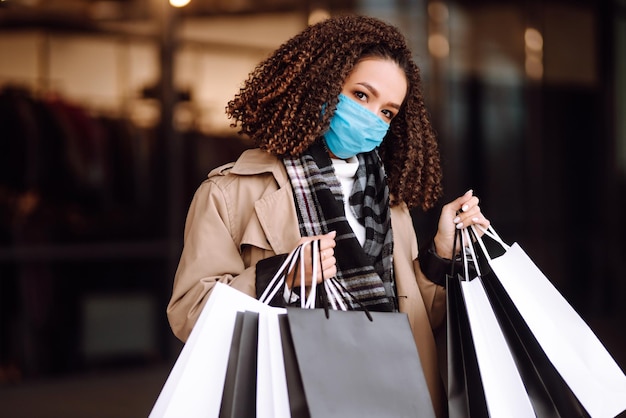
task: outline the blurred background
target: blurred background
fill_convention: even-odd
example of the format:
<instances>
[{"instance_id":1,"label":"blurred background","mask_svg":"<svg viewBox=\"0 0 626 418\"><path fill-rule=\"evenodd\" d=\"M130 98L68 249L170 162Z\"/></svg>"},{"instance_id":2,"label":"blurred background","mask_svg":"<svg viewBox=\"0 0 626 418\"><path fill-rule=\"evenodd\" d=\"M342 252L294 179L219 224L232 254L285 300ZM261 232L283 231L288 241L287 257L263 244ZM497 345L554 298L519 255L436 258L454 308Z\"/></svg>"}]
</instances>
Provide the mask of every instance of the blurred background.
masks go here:
<instances>
[{"instance_id":1,"label":"blurred background","mask_svg":"<svg viewBox=\"0 0 626 418\"><path fill-rule=\"evenodd\" d=\"M190 0L53 0L0 0L0 415L7 417L128 417L147 416L182 346L170 332L165 312L180 251L185 214L195 189L211 169L236 157L252 144L235 134L224 114L225 106L254 66L284 41L310 24L333 14L358 13L378 17L398 26L407 37L423 76L423 89L442 148L446 195L442 203L472 188L481 199L481 207L505 241L519 242L599 336L623 370L626 366L626 276L622 264L626 250L626 0L436 0ZM438 209L413 213L421 240L433 233Z\"/></svg>"}]
</instances>

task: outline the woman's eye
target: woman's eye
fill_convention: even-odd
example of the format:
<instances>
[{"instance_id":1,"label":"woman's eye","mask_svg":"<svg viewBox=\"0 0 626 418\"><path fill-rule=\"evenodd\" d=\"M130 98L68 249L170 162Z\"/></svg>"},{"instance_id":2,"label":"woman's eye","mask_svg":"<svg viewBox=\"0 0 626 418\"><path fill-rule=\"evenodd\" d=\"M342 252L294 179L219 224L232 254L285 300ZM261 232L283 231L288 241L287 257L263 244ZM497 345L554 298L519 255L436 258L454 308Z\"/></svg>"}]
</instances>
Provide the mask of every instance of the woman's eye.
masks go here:
<instances>
[{"instance_id":1,"label":"woman's eye","mask_svg":"<svg viewBox=\"0 0 626 418\"><path fill-rule=\"evenodd\" d=\"M359 100L364 101L367 99L367 95L364 93L360 91L356 91L354 94Z\"/></svg>"},{"instance_id":2,"label":"woman's eye","mask_svg":"<svg viewBox=\"0 0 626 418\"><path fill-rule=\"evenodd\" d=\"M391 119L395 116L392 111L386 110L382 110L381 112L386 118Z\"/></svg>"}]
</instances>

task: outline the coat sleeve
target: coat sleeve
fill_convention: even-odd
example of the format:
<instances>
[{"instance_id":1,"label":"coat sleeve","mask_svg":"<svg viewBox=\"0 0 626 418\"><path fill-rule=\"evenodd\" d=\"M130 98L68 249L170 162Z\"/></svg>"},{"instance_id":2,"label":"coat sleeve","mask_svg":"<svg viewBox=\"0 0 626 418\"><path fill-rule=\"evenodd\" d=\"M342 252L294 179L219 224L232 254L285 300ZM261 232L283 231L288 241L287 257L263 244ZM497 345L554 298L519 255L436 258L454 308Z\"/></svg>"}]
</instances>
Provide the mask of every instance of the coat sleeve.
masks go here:
<instances>
[{"instance_id":1,"label":"coat sleeve","mask_svg":"<svg viewBox=\"0 0 626 418\"><path fill-rule=\"evenodd\" d=\"M418 260L414 260L413 264L416 274L416 280L424 301L425 306L427 310L430 323L434 331L444 323L446 312L446 298L445 287L429 279L422 271Z\"/></svg>"},{"instance_id":2,"label":"coat sleeve","mask_svg":"<svg viewBox=\"0 0 626 418\"><path fill-rule=\"evenodd\" d=\"M227 199L218 185L210 179L202 184L195 193L186 218L183 247L178 267L175 275L172 294L167 310L168 319L173 332L181 341L186 341L203 308L212 289L218 281L232 286L251 296L255 297L255 266L246 268L232 230L235 226Z\"/></svg>"},{"instance_id":3,"label":"coat sleeve","mask_svg":"<svg viewBox=\"0 0 626 418\"><path fill-rule=\"evenodd\" d=\"M443 324L445 318L446 308L445 302L446 298L445 287L426 276L420 265L418 257L418 244L410 213L404 204L392 208L392 212L394 224L393 228L394 238L394 253L398 251L397 257L407 261L408 265L405 269L399 262L401 260L396 260L396 279L399 279L398 275L407 276L410 274L414 281L412 287L416 284L432 329L435 330ZM403 281L403 283L397 283L398 287L402 284L408 294L411 294L409 284ZM399 299L400 305L411 301ZM404 296L399 292L399 297Z\"/></svg>"}]
</instances>

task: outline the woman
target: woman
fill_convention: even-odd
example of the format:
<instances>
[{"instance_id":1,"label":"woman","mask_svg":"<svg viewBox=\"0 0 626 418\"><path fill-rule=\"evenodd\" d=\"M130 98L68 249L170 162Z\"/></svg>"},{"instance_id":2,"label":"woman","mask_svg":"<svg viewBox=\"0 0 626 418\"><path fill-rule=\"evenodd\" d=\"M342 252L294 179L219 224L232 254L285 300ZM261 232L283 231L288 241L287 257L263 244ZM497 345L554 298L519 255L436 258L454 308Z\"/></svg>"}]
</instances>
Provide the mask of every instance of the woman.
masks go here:
<instances>
[{"instance_id":1,"label":"woman","mask_svg":"<svg viewBox=\"0 0 626 418\"><path fill-rule=\"evenodd\" d=\"M471 190L443 207L436 236L429 248L418 257L418 247L409 208L430 209L441 195L441 175L438 148L421 95L419 71L400 31L374 18L344 16L313 25L278 48L268 59L258 65L240 91L228 105L227 112L241 132L254 140L258 148L244 152L236 162L214 170L196 192L186 221L184 246L167 312L173 332L185 342L215 282L220 281L256 297L267 283L260 279L275 271L285 255L301 243L319 238L324 278L334 276L370 310L407 312L437 415L444 415L444 396L434 335L443 324L445 313L445 273L456 229L475 224L488 225ZM305 286L322 281L321 273L312 278L310 260L304 260L308 271ZM282 293L274 302L285 305Z\"/></svg>"}]
</instances>

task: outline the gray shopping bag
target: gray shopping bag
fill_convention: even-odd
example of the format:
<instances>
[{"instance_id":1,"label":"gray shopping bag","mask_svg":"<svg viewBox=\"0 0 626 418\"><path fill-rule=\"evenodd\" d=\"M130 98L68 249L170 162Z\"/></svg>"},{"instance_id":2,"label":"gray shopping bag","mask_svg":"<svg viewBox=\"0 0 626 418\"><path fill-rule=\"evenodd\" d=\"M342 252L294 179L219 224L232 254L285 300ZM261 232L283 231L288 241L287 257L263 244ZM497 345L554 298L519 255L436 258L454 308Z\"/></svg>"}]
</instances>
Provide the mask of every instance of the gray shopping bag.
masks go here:
<instances>
[{"instance_id":1,"label":"gray shopping bag","mask_svg":"<svg viewBox=\"0 0 626 418\"><path fill-rule=\"evenodd\" d=\"M352 311L288 308L287 317L298 368L310 416L314 418L349 417L435 417L433 406L407 316L403 313L379 312L369 312L371 319L363 311Z\"/></svg>"}]
</instances>

